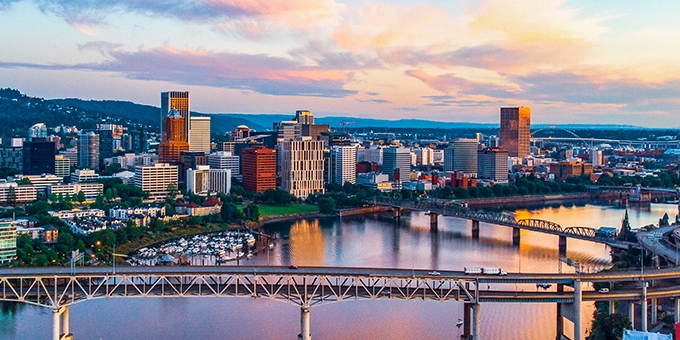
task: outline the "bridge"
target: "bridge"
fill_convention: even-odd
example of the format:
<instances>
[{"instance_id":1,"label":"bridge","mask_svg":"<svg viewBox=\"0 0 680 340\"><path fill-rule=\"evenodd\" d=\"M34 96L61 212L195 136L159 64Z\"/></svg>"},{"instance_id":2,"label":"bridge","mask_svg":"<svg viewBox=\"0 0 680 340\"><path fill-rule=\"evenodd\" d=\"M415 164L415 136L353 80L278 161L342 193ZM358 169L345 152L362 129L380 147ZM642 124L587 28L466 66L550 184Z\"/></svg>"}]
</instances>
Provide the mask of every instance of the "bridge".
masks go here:
<instances>
[{"instance_id":1,"label":"bridge","mask_svg":"<svg viewBox=\"0 0 680 340\"><path fill-rule=\"evenodd\" d=\"M471 220L472 224L472 238L479 238L479 223L484 222L513 228L513 245L519 245L520 239L520 229L555 235L559 237L559 250L560 256L566 256L567 238L572 238L599 243L603 243L616 248L627 249L640 246L638 244L616 240L609 235L598 233L598 229L582 226L563 227L555 222L537 219L525 219L517 220L508 213L477 210L470 209L454 203L432 200L421 200L417 199L407 200L396 199L389 197L380 197L376 196L366 201L374 205L389 206L394 210L395 218L400 219L402 209L423 211L430 216L430 227L435 231L438 227L438 216L442 215Z\"/></svg>"},{"instance_id":2,"label":"bridge","mask_svg":"<svg viewBox=\"0 0 680 340\"><path fill-rule=\"evenodd\" d=\"M647 328L647 299L651 298L654 307L657 298L680 297L680 286L647 289L647 280L661 281L680 278L680 269L676 268L641 272L619 272L587 274L509 274L504 276L484 275L468 275L459 271L443 271L439 274L420 269L353 268L339 267L259 267L222 266L218 267L119 267L114 273L110 267L82 267L73 272L68 268L61 267L41 268L13 268L0 270L0 301L26 303L53 309L53 340L72 339L69 322L69 306L96 299L163 297L208 297L221 298L244 297L267 299L298 305L301 309L301 331L298 339L311 339L310 326L310 307L344 301L387 299L402 300L430 300L442 302L462 302L464 306L464 334L470 339L479 339L481 327L481 304L492 302L516 303L520 302L543 303L557 303L557 338L562 338L564 317L573 319L575 339L581 339L581 306L583 301L618 301L631 304L636 300L642 304L643 317L642 330ZM614 291L609 294L601 294L583 287L586 282L622 282L626 281L643 282L639 290ZM516 283L550 283L558 286L556 291L518 292ZM494 284L494 290L484 288L486 284ZM676 311L679 303L680 298L676 298ZM656 309L652 308L652 321Z\"/></svg>"}]
</instances>

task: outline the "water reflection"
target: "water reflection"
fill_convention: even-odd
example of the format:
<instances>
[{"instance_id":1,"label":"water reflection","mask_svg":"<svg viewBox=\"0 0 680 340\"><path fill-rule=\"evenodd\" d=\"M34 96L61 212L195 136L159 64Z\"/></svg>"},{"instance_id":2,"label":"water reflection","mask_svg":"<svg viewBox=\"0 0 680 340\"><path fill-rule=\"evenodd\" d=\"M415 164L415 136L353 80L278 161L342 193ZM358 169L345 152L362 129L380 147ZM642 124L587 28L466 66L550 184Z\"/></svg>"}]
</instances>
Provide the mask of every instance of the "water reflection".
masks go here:
<instances>
[{"instance_id":1,"label":"water reflection","mask_svg":"<svg viewBox=\"0 0 680 340\"><path fill-rule=\"evenodd\" d=\"M275 248L260 253L249 260L248 264L347 266L438 269L460 270L465 266L501 267L510 272L565 272L574 270L559 262L557 236L522 231L520 246L512 246L512 228L480 223L480 240L472 240L469 221L440 216L438 233L430 233L429 217L419 213L406 213L397 226L390 213L334 219L308 220L278 223L267 227L267 233L279 233L280 239ZM299 331L299 307L262 299L185 299L113 299L90 301L71 307L72 330L78 338L99 339L162 338L173 339L204 339L249 338L286 339L295 337ZM463 316L461 303L440 303L429 301L351 301L312 308L312 332L315 338L326 339L384 338L395 339L443 339L457 337L455 321ZM483 304L481 308L482 322L482 339L551 339L555 337L555 306L551 304ZM625 210L620 208L575 205L570 207L552 207L541 209L525 209L514 212L517 216L550 220L562 225L619 226ZM49 338L53 319L48 309L27 306L2 319L0 339L34 339ZM584 241L568 240L567 256L588 266L606 265L610 262L608 246ZM633 227L656 222L665 212L674 217L678 207L671 205L652 205L648 211L631 208L629 212ZM584 318L592 316L592 303L584 308ZM518 285L516 289L536 289L534 285Z\"/></svg>"}]
</instances>

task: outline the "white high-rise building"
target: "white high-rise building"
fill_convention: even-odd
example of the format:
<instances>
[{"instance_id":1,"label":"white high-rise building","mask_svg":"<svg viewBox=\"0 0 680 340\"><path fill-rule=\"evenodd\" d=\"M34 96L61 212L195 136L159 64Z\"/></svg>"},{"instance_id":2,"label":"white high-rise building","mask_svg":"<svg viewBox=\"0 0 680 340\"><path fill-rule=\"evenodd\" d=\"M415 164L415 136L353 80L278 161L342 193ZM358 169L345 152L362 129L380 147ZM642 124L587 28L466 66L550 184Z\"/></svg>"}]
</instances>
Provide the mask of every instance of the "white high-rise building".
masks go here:
<instances>
[{"instance_id":1,"label":"white high-rise building","mask_svg":"<svg viewBox=\"0 0 680 340\"><path fill-rule=\"evenodd\" d=\"M414 149L414 152L416 156L416 165L426 166L428 165L432 165L434 162L433 157L434 159L434 150L428 147L421 147L423 148L418 148Z\"/></svg>"},{"instance_id":2,"label":"white high-rise building","mask_svg":"<svg viewBox=\"0 0 680 340\"><path fill-rule=\"evenodd\" d=\"M602 166L603 164L603 151L596 148L593 148L589 150L589 151L591 163L592 163L594 168L595 167Z\"/></svg>"},{"instance_id":3,"label":"white high-rise building","mask_svg":"<svg viewBox=\"0 0 680 340\"><path fill-rule=\"evenodd\" d=\"M380 164L384 163L383 162L383 148L379 146L372 146L368 148L361 147L357 149L357 162L372 162Z\"/></svg>"},{"instance_id":4,"label":"white high-rise building","mask_svg":"<svg viewBox=\"0 0 680 340\"><path fill-rule=\"evenodd\" d=\"M357 161L356 146L333 146L331 153L330 162L331 160L329 177L331 182L342 185L347 182L354 184L356 183L356 165Z\"/></svg>"},{"instance_id":5,"label":"white high-rise building","mask_svg":"<svg viewBox=\"0 0 680 340\"><path fill-rule=\"evenodd\" d=\"M280 167L281 189L286 191L299 198L305 198L312 193L324 193L324 141L300 140L291 140L279 142L278 149Z\"/></svg>"},{"instance_id":6,"label":"white high-rise building","mask_svg":"<svg viewBox=\"0 0 680 340\"><path fill-rule=\"evenodd\" d=\"M169 193L169 190L173 185L176 190L178 181L178 168L177 166L164 163L158 163L151 166L136 166L135 170L134 185L149 193L149 199L158 200L156 201L164 200Z\"/></svg>"},{"instance_id":7,"label":"white high-rise building","mask_svg":"<svg viewBox=\"0 0 680 340\"><path fill-rule=\"evenodd\" d=\"M207 165L209 165L211 169L227 169L231 170L231 175L235 177L240 178L240 157L235 155L231 152L223 151L218 151L207 156Z\"/></svg>"},{"instance_id":8,"label":"white high-rise building","mask_svg":"<svg viewBox=\"0 0 680 340\"><path fill-rule=\"evenodd\" d=\"M189 194L206 195L210 193L223 193L227 194L230 192L231 184L231 169L211 169L210 166L203 165L199 165L194 169L187 169L187 193Z\"/></svg>"},{"instance_id":9,"label":"white high-rise building","mask_svg":"<svg viewBox=\"0 0 680 340\"><path fill-rule=\"evenodd\" d=\"M211 149L211 117L207 116L190 116L190 126L188 144L189 142L189 151L194 152L204 152L206 155L210 153Z\"/></svg>"}]
</instances>

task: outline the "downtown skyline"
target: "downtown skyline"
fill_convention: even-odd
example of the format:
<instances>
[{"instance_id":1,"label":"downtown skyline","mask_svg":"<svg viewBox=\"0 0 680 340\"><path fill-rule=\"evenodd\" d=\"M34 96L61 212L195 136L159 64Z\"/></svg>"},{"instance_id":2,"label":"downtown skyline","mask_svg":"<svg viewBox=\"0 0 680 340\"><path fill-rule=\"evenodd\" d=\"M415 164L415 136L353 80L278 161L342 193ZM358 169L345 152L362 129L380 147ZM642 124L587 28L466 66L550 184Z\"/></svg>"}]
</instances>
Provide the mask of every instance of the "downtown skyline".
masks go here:
<instances>
[{"instance_id":1,"label":"downtown skyline","mask_svg":"<svg viewBox=\"0 0 680 340\"><path fill-rule=\"evenodd\" d=\"M680 125L680 66L675 62L680 56L680 25L675 19L680 13L680 7L673 1L657 1L654 6L606 1L593 4L583 1L517 1L510 4L503 1L412 2L368 3L353 1L212 1L140 2L124 0L79 2L50 0L40 1L0 0L0 20L5 28L0 32L5 48L0 54L0 87L18 88L29 95L51 98L114 99L158 106L159 91L192 91L192 109L202 112L289 113L297 109L309 109L319 116L349 116L384 119L416 119L488 123L498 122L498 106L531 106L533 113L532 124L629 124L648 127L676 127Z\"/></svg>"}]
</instances>

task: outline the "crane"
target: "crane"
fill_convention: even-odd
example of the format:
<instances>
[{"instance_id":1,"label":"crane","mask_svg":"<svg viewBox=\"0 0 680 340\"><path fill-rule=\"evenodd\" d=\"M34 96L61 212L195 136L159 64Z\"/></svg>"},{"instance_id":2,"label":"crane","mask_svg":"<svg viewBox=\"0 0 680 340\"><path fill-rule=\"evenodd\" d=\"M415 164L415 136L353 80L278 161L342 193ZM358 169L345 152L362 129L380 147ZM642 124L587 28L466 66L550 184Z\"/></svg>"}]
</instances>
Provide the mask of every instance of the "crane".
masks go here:
<instances>
[{"instance_id":1,"label":"crane","mask_svg":"<svg viewBox=\"0 0 680 340\"><path fill-rule=\"evenodd\" d=\"M351 125L356 124L356 122L350 121L344 121L344 120L339 123L342 127L342 131L344 135L346 132L346 125Z\"/></svg>"}]
</instances>

